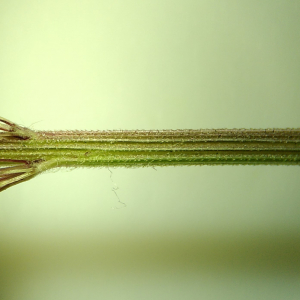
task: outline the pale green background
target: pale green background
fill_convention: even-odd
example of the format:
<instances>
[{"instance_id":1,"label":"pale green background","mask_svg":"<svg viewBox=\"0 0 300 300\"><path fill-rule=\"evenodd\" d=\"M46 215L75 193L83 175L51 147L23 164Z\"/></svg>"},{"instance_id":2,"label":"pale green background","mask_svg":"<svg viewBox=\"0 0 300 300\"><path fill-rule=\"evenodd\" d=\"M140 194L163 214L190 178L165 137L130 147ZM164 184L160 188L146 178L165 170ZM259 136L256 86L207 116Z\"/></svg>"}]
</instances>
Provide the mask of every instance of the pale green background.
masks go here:
<instances>
[{"instance_id":1,"label":"pale green background","mask_svg":"<svg viewBox=\"0 0 300 300\"><path fill-rule=\"evenodd\" d=\"M98 169L63 170L48 173L0 193L0 300L98 299L300 299L300 168L283 166L213 167L169 167L171 168L117 169ZM300 127L300 1L286 0L222 0L172 0L42 1L0 0L0 115L18 123L36 129L147 129ZM117 195L128 207L123 207L113 190L118 187Z\"/></svg>"}]
</instances>

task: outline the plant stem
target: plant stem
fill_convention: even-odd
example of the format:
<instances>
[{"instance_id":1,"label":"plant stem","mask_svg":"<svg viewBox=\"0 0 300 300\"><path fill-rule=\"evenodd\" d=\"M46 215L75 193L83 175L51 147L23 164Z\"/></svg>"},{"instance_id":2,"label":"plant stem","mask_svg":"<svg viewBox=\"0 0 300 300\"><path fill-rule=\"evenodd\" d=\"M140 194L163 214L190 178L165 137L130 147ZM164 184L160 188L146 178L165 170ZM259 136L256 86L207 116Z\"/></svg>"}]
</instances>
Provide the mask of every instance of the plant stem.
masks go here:
<instances>
[{"instance_id":1,"label":"plant stem","mask_svg":"<svg viewBox=\"0 0 300 300\"><path fill-rule=\"evenodd\" d=\"M216 129L194 130L168 130L156 131L136 130L100 131L33 131L27 128L19 126L5 119L0 118L0 127L3 131L0 135L0 172L0 191L10 185L27 179L49 168L60 167L92 166L113 167L175 166L180 165L215 165L234 164L251 165L264 164L287 165L300 165L300 129ZM16 176L23 176L22 178L15 181Z\"/></svg>"}]
</instances>

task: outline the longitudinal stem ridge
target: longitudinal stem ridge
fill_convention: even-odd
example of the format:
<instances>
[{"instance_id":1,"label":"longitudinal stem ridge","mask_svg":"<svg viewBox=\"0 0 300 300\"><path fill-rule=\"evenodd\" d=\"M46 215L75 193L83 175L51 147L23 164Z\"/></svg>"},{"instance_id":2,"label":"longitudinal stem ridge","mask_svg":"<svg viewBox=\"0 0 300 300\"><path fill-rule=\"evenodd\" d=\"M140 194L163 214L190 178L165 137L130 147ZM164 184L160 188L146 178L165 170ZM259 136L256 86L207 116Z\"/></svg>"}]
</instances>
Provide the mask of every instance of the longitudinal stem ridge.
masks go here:
<instances>
[{"instance_id":1,"label":"longitudinal stem ridge","mask_svg":"<svg viewBox=\"0 0 300 300\"><path fill-rule=\"evenodd\" d=\"M0 117L0 191L10 186L31 178L47 169L57 167L74 167L78 166L103 167L128 167L198 165L224 165L228 164L255 165L269 164L276 165L300 165L300 128L294 129L221 129L182 130L123 130L101 131L35 131L19 125Z\"/></svg>"}]
</instances>

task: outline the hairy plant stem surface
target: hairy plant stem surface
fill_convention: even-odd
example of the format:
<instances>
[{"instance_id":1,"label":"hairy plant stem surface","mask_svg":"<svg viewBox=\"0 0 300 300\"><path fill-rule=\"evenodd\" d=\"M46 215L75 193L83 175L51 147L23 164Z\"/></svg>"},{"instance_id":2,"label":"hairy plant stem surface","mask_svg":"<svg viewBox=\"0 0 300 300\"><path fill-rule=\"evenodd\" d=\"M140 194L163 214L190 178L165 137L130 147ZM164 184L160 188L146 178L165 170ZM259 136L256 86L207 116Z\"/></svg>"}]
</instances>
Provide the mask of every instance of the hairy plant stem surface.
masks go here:
<instances>
[{"instance_id":1,"label":"hairy plant stem surface","mask_svg":"<svg viewBox=\"0 0 300 300\"><path fill-rule=\"evenodd\" d=\"M149 130L84 131L34 131L0 117L0 191L10 186L28 179L48 169L58 167L74 167L78 166L103 167L135 167L158 166L199 165L219 165L232 164L253 165L264 164L287 165L300 165L300 129L214 129L192 130L163 130L159 131Z\"/></svg>"}]
</instances>

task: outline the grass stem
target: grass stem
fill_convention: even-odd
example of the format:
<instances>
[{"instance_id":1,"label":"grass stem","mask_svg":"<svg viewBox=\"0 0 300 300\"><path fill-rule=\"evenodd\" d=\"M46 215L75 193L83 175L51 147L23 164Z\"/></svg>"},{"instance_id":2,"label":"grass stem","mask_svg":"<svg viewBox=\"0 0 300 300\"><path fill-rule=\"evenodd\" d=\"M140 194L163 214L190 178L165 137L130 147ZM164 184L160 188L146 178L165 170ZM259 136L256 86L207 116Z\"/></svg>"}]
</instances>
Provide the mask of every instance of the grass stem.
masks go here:
<instances>
[{"instance_id":1,"label":"grass stem","mask_svg":"<svg viewBox=\"0 0 300 300\"><path fill-rule=\"evenodd\" d=\"M213 129L191 130L126 130L104 131L34 131L0 117L0 191L12 185L29 179L42 172L51 168L84 166L93 167L136 167L159 166L208 165L289 165L300 165L300 128L296 129Z\"/></svg>"}]
</instances>

